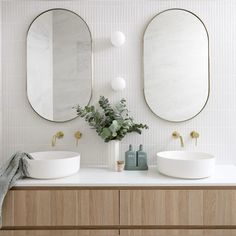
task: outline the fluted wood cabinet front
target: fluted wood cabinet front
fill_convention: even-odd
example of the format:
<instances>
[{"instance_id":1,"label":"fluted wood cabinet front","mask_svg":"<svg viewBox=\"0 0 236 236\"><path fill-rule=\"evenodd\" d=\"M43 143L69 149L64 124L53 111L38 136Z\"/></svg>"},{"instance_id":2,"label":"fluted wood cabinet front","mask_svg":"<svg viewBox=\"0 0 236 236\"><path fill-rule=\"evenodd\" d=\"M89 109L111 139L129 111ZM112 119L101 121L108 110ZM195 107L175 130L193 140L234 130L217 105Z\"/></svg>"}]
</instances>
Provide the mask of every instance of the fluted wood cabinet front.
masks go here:
<instances>
[{"instance_id":1,"label":"fluted wood cabinet front","mask_svg":"<svg viewBox=\"0 0 236 236\"><path fill-rule=\"evenodd\" d=\"M38 236L99 236L103 235L140 236L207 236L232 236L236 235L236 187L177 187L173 188L169 187L114 187L100 188L96 187L80 188L42 188L40 189L15 189L8 192L3 207L3 227L0 231L0 236Z\"/></svg>"},{"instance_id":2,"label":"fluted wood cabinet front","mask_svg":"<svg viewBox=\"0 0 236 236\"><path fill-rule=\"evenodd\" d=\"M161 229L159 230L121 230L120 232L120 236L235 236L236 234L236 230L232 230L228 229L229 230L217 229L193 229L195 230L187 229L180 229L182 230L174 229Z\"/></svg>"},{"instance_id":3,"label":"fluted wood cabinet front","mask_svg":"<svg viewBox=\"0 0 236 236\"><path fill-rule=\"evenodd\" d=\"M1 231L0 229L0 236L118 236L119 234L119 230L3 230Z\"/></svg>"},{"instance_id":4,"label":"fluted wood cabinet front","mask_svg":"<svg viewBox=\"0 0 236 236\"><path fill-rule=\"evenodd\" d=\"M6 197L3 208L3 226L25 226L29 227L34 226L104 226L119 225L119 190L51 190L10 190Z\"/></svg>"},{"instance_id":5,"label":"fluted wood cabinet front","mask_svg":"<svg viewBox=\"0 0 236 236\"><path fill-rule=\"evenodd\" d=\"M236 190L229 190L225 189L221 190L187 190L189 189L183 190L154 190L121 190L120 195L120 225L137 226L195 226L236 226Z\"/></svg>"}]
</instances>

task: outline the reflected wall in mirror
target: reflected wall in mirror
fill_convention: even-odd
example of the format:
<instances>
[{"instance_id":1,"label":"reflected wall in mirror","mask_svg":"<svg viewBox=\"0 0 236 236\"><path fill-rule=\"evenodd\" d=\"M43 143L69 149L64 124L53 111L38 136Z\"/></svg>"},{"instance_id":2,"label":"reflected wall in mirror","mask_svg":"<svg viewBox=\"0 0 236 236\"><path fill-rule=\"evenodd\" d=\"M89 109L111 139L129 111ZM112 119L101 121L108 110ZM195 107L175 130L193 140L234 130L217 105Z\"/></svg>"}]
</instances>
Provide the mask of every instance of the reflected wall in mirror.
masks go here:
<instances>
[{"instance_id":1,"label":"reflected wall in mirror","mask_svg":"<svg viewBox=\"0 0 236 236\"><path fill-rule=\"evenodd\" d=\"M209 40L206 28L201 20L195 15L188 11L180 9L169 9L157 15L151 20L146 29L144 35L143 55L144 65L144 95L148 105L155 115L163 119L174 122L179 122L188 120L199 114L206 104L209 96Z\"/></svg>"},{"instance_id":2,"label":"reflected wall in mirror","mask_svg":"<svg viewBox=\"0 0 236 236\"><path fill-rule=\"evenodd\" d=\"M90 31L85 21L75 13L64 9L52 9L41 14L32 22L29 28L27 36L27 93L29 101L32 107L39 115L48 120L58 122L62 122L70 120L77 117L76 111L72 108L78 104L84 106L88 104L92 95L92 40Z\"/></svg>"}]
</instances>

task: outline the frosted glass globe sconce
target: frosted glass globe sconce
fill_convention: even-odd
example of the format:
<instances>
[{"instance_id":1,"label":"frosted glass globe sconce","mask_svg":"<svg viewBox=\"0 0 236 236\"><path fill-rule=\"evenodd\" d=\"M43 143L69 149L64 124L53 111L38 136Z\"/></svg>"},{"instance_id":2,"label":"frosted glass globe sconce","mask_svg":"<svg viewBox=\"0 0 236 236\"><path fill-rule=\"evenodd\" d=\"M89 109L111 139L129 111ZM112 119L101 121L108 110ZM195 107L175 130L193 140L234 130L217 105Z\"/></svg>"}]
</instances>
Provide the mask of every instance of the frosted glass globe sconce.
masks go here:
<instances>
[{"instance_id":1,"label":"frosted glass globe sconce","mask_svg":"<svg viewBox=\"0 0 236 236\"><path fill-rule=\"evenodd\" d=\"M120 91L124 90L126 86L126 82L124 78L120 77L118 77L114 78L111 82L111 86L114 91Z\"/></svg>"},{"instance_id":2,"label":"frosted glass globe sconce","mask_svg":"<svg viewBox=\"0 0 236 236\"><path fill-rule=\"evenodd\" d=\"M111 36L111 42L114 47L118 47L122 46L125 42L126 38L125 40L125 35L121 32L119 31L114 32Z\"/></svg>"}]
</instances>

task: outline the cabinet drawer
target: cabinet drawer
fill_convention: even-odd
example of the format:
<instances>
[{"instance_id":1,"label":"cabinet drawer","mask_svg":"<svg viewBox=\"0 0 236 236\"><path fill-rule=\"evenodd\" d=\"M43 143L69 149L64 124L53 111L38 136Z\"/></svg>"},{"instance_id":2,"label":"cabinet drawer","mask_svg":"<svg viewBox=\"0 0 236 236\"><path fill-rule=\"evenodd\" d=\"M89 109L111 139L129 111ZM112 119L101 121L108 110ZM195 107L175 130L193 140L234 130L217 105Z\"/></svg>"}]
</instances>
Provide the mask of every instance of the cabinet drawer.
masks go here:
<instances>
[{"instance_id":1,"label":"cabinet drawer","mask_svg":"<svg viewBox=\"0 0 236 236\"><path fill-rule=\"evenodd\" d=\"M193 230L186 229L176 230L164 230L160 229L162 230L121 230L120 232L120 236L235 236L236 234L236 230L225 230L219 229L197 230L199 229Z\"/></svg>"},{"instance_id":2,"label":"cabinet drawer","mask_svg":"<svg viewBox=\"0 0 236 236\"><path fill-rule=\"evenodd\" d=\"M0 236L117 236L119 235L119 231L117 230L8 230L0 230Z\"/></svg>"},{"instance_id":3,"label":"cabinet drawer","mask_svg":"<svg viewBox=\"0 0 236 236\"><path fill-rule=\"evenodd\" d=\"M97 225L101 226L108 225L119 225L119 192L116 190L13 190L9 191L4 202L3 211L3 226L78 226Z\"/></svg>"},{"instance_id":4,"label":"cabinet drawer","mask_svg":"<svg viewBox=\"0 0 236 236\"><path fill-rule=\"evenodd\" d=\"M120 217L120 221L121 225L151 225L155 226L160 225L171 225L169 226L178 225L186 226L195 225L236 225L236 190L230 190L224 189L222 190L122 190L120 193L120 204L121 208Z\"/></svg>"}]
</instances>

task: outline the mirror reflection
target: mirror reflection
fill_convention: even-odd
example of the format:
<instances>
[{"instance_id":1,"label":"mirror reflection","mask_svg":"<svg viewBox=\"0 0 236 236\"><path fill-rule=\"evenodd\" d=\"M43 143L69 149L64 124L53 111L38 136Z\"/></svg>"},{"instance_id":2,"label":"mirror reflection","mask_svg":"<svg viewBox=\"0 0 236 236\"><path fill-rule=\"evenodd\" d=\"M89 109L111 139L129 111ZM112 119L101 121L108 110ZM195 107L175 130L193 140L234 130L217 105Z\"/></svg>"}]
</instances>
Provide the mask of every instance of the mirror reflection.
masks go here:
<instances>
[{"instance_id":1,"label":"mirror reflection","mask_svg":"<svg viewBox=\"0 0 236 236\"><path fill-rule=\"evenodd\" d=\"M32 107L39 115L48 120L52 121L61 122L71 120L77 116L76 112L72 107L78 104L84 106L88 104L91 98L92 88L92 41L90 31L85 21L76 14L70 11L62 9L54 9L45 12L40 15L31 23L27 36L27 93L29 101Z\"/></svg>"},{"instance_id":2,"label":"mirror reflection","mask_svg":"<svg viewBox=\"0 0 236 236\"><path fill-rule=\"evenodd\" d=\"M144 93L146 101L151 110L159 117L166 120L174 122L181 122L192 118L199 114L206 104L209 94L209 58L208 43L209 45L208 35L205 27L201 20L195 15L188 11L180 9L169 9L157 15L151 20L146 29L144 36L144 47L143 51L144 61Z\"/></svg>"}]
</instances>

